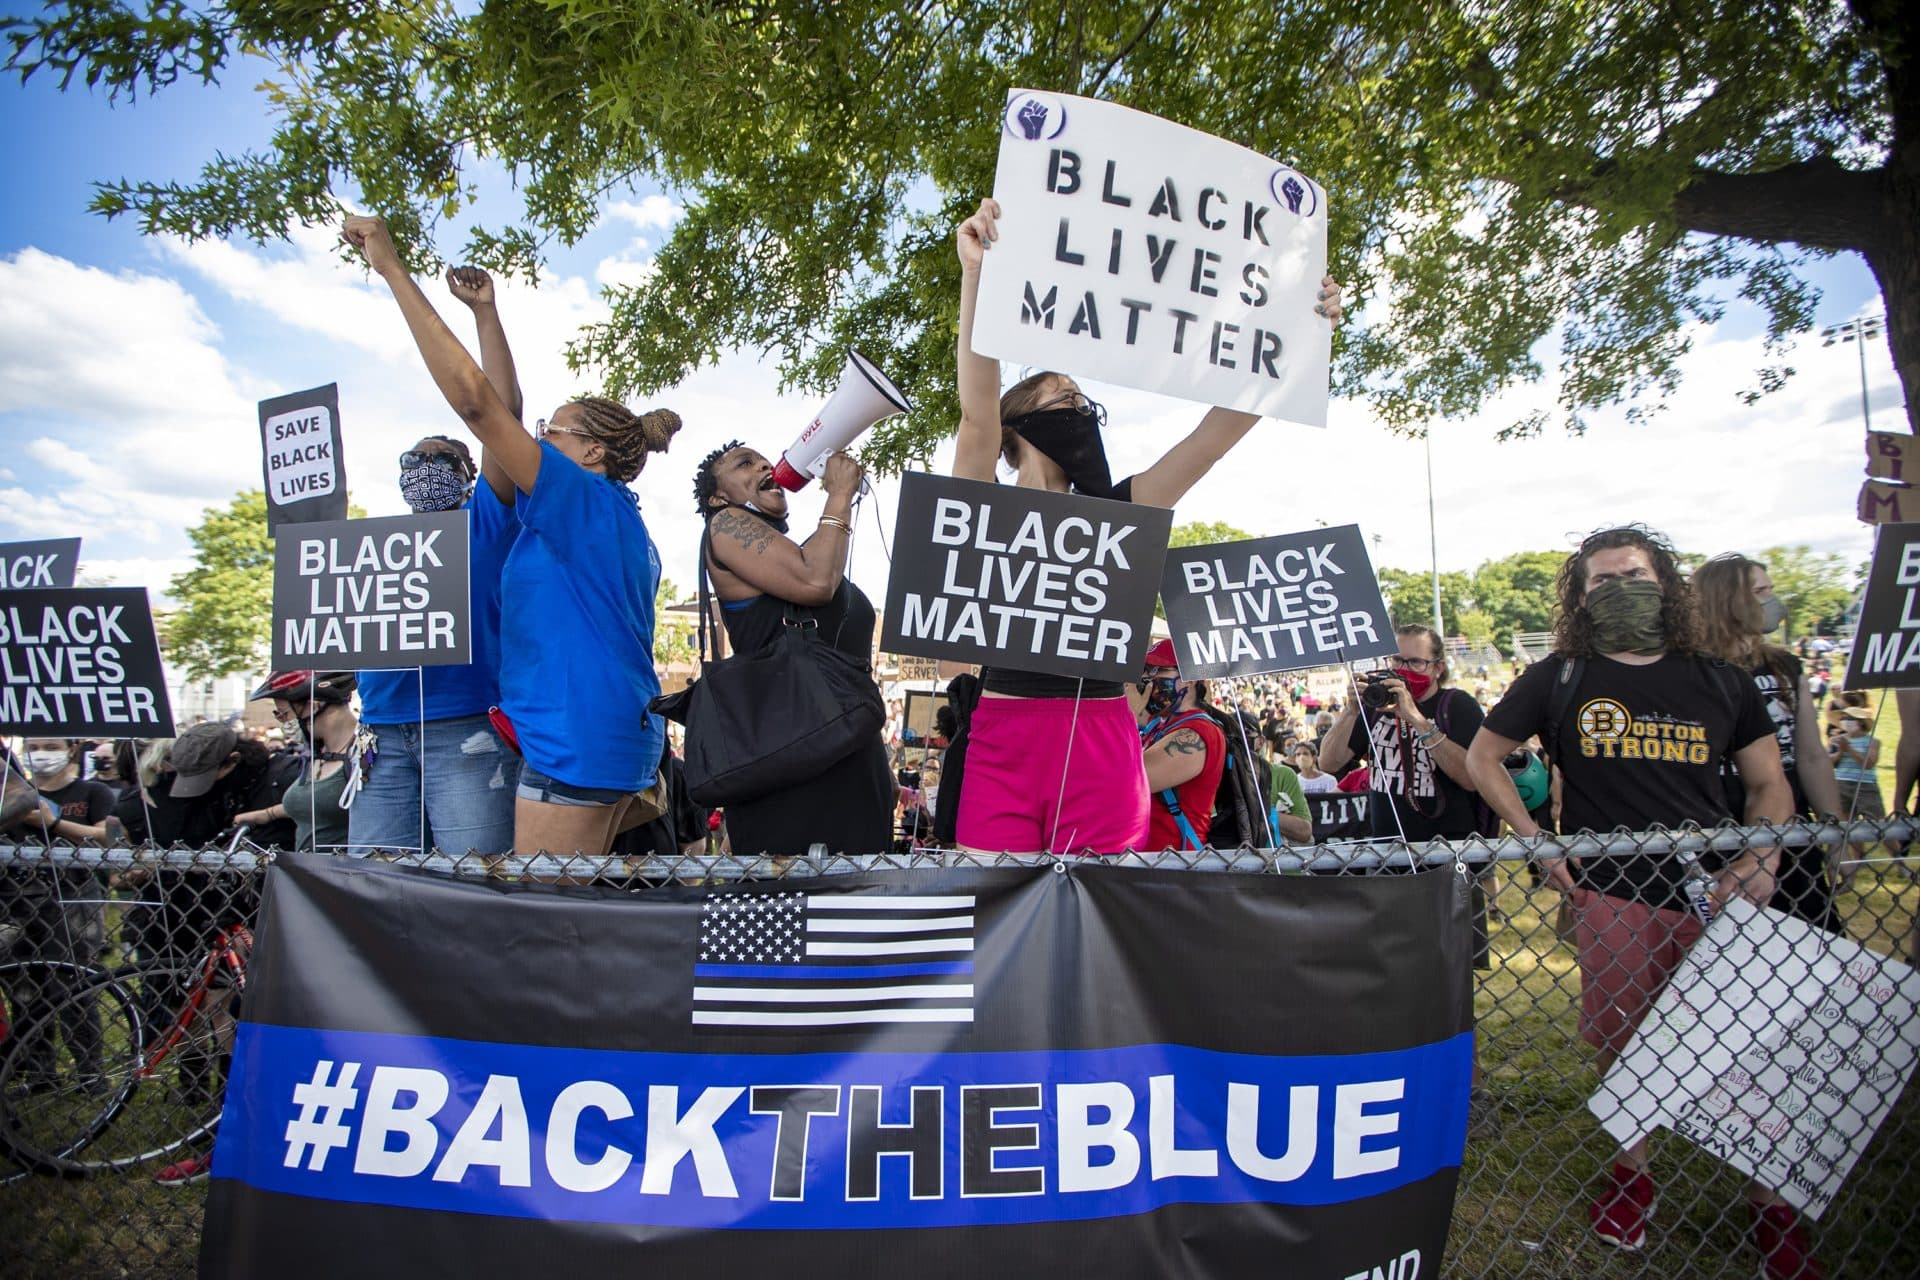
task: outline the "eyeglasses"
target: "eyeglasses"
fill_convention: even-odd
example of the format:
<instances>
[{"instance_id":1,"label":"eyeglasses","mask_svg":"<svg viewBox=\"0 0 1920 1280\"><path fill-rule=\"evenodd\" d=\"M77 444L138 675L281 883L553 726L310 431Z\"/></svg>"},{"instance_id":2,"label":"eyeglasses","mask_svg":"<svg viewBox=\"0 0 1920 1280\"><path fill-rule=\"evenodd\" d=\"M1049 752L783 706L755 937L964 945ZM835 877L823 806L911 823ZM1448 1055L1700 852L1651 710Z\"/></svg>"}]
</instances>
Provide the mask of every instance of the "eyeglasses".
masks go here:
<instances>
[{"instance_id":1,"label":"eyeglasses","mask_svg":"<svg viewBox=\"0 0 1920 1280\"><path fill-rule=\"evenodd\" d=\"M1441 660L1431 659L1401 654L1396 657L1395 662L1399 665L1412 669L1425 671L1435 669L1441 665Z\"/></svg>"},{"instance_id":2,"label":"eyeglasses","mask_svg":"<svg viewBox=\"0 0 1920 1280\"><path fill-rule=\"evenodd\" d=\"M544 417L536 422L535 431L536 439L543 439L552 434L568 434L587 435L582 430L561 425L551 425Z\"/></svg>"},{"instance_id":3,"label":"eyeglasses","mask_svg":"<svg viewBox=\"0 0 1920 1280\"><path fill-rule=\"evenodd\" d=\"M409 450L399 455L399 464L402 468L409 469L425 465L437 466L450 471L460 472L464 471L464 464L456 455L435 451Z\"/></svg>"},{"instance_id":4,"label":"eyeglasses","mask_svg":"<svg viewBox=\"0 0 1920 1280\"><path fill-rule=\"evenodd\" d=\"M1058 408L1070 408L1085 416L1092 416L1098 426L1105 427L1107 420L1107 411L1104 405L1091 401L1078 391L1065 394L1035 407L1028 413L1035 413Z\"/></svg>"}]
</instances>

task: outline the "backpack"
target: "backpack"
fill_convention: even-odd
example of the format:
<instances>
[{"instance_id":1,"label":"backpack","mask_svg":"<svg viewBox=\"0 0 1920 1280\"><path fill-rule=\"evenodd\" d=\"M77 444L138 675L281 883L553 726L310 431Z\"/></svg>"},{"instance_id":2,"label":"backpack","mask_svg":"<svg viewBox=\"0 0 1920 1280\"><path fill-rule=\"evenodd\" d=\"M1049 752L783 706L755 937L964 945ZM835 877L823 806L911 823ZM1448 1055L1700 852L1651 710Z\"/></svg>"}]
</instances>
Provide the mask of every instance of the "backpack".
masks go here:
<instances>
[{"instance_id":1,"label":"backpack","mask_svg":"<svg viewBox=\"0 0 1920 1280\"><path fill-rule=\"evenodd\" d=\"M1156 730L1153 741L1159 741L1182 726L1202 717L1210 719L1223 735L1227 752L1213 802L1208 848L1270 847L1275 843L1267 826L1267 791L1252 759L1240 724L1215 708L1202 707L1184 713ZM1158 792L1159 801L1166 805L1182 835L1182 849L1200 849L1197 832L1181 808L1175 788Z\"/></svg>"},{"instance_id":2,"label":"backpack","mask_svg":"<svg viewBox=\"0 0 1920 1280\"><path fill-rule=\"evenodd\" d=\"M1473 821L1472 834L1490 839L1500 836L1503 820L1476 790L1470 792ZM1435 724L1441 733L1450 738L1448 708L1452 702L1451 694L1464 692L1456 689L1446 689L1441 699L1434 718ZM1436 760L1434 767L1437 773L1440 767Z\"/></svg>"}]
</instances>

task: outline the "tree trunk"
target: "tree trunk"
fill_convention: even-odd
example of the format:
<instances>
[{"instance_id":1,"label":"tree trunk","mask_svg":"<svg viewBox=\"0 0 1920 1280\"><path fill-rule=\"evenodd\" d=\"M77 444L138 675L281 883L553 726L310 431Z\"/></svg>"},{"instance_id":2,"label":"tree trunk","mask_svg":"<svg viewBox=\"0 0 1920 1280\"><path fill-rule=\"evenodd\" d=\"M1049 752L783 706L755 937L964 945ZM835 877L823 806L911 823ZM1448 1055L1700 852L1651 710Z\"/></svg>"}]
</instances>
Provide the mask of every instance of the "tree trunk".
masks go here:
<instances>
[{"instance_id":1,"label":"tree trunk","mask_svg":"<svg viewBox=\"0 0 1920 1280\"><path fill-rule=\"evenodd\" d=\"M1903 390L1909 430L1920 435L1920 176L1908 165L1890 165L1885 186L1885 215L1880 236L1865 252L1881 290L1887 315L1886 329L1893 362Z\"/></svg>"}]
</instances>

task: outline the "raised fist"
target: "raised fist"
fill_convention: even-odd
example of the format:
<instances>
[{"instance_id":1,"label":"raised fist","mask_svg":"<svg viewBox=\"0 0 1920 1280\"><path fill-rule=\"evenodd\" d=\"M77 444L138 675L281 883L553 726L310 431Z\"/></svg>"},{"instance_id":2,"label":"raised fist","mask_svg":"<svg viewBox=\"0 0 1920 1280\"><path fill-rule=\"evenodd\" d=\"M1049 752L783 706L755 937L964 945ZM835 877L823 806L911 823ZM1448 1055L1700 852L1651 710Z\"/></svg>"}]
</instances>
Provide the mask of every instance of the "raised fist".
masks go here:
<instances>
[{"instance_id":1,"label":"raised fist","mask_svg":"<svg viewBox=\"0 0 1920 1280\"><path fill-rule=\"evenodd\" d=\"M1038 140L1042 135L1050 110L1038 100L1031 99L1015 114L1026 140Z\"/></svg>"},{"instance_id":2,"label":"raised fist","mask_svg":"<svg viewBox=\"0 0 1920 1280\"><path fill-rule=\"evenodd\" d=\"M494 284L488 272L481 268L466 266L449 268L447 275L448 288L454 297L471 307L494 304L495 298Z\"/></svg>"}]
</instances>

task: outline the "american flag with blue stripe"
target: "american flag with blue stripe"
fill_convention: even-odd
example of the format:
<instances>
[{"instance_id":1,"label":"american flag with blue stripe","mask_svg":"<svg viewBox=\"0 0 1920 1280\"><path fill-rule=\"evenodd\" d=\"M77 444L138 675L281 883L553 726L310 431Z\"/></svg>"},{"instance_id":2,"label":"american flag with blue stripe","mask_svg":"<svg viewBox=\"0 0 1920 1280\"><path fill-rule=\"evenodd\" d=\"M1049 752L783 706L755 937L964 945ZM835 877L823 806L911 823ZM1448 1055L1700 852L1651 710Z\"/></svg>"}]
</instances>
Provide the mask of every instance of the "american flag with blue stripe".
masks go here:
<instances>
[{"instance_id":1,"label":"american flag with blue stripe","mask_svg":"<svg viewBox=\"0 0 1920 1280\"><path fill-rule=\"evenodd\" d=\"M692 999L692 1024L711 1028L791 1028L973 1022L974 896L968 895L813 894L786 891L778 894L727 894L708 897L703 909Z\"/></svg>"}]
</instances>

